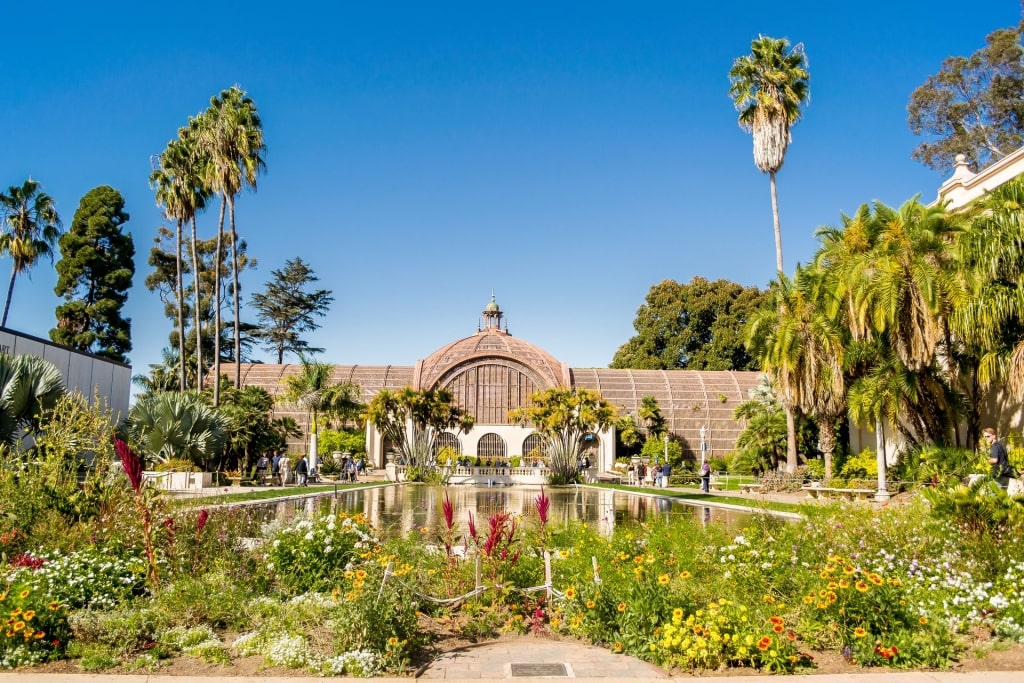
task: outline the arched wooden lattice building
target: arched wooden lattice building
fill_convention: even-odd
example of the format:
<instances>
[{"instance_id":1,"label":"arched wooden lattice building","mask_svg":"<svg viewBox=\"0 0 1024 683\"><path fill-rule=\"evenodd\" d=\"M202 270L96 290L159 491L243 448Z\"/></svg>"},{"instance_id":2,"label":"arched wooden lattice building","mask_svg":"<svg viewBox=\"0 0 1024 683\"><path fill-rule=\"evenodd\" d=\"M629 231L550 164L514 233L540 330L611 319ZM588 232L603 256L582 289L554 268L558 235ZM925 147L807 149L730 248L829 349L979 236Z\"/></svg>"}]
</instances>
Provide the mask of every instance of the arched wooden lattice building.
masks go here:
<instances>
[{"instance_id":1,"label":"arched wooden lattice building","mask_svg":"<svg viewBox=\"0 0 1024 683\"><path fill-rule=\"evenodd\" d=\"M538 438L531 428L509 423L508 411L527 403L534 392L554 387L576 387L596 390L622 413L636 416L644 396L655 396L671 432L690 456L699 458L701 427L705 427L709 454L731 453L742 425L731 417L736 406L747 398L758 381L758 372L636 370L597 368L572 368L537 346L511 335L502 325L503 314L493 298L483 312L483 323L474 335L451 342L411 366L334 365L335 382L351 382L361 388L361 401L368 402L383 388L395 390L410 386L416 389L444 388L451 391L459 405L473 415L476 426L467 434L444 435L444 443L467 455L504 459L530 453ZM283 378L300 373L301 365L244 364L241 369L242 385L260 385L277 397L283 390ZM595 436L592 461L602 470L610 468L615 456L615 435L610 431ZM368 454L375 467L384 465L387 446L373 427L367 424ZM278 403L275 415L293 417L304 430L308 430L308 416L299 408ZM231 369L221 369L229 377L233 376Z\"/></svg>"}]
</instances>

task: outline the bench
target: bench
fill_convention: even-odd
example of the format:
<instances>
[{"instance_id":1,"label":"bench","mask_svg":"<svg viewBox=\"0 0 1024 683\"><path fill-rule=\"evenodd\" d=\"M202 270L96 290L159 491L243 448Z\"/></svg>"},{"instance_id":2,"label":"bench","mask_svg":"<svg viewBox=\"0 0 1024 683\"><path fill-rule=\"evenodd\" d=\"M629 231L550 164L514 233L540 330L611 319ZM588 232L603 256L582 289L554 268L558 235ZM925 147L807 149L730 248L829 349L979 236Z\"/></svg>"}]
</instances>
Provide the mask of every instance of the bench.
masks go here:
<instances>
[{"instance_id":1,"label":"bench","mask_svg":"<svg viewBox=\"0 0 1024 683\"><path fill-rule=\"evenodd\" d=\"M741 492L746 493L760 493L763 489L763 484L748 483L744 483L739 485Z\"/></svg>"},{"instance_id":2,"label":"bench","mask_svg":"<svg viewBox=\"0 0 1024 683\"><path fill-rule=\"evenodd\" d=\"M712 491L724 491L724 483L717 481L711 481L709 484L709 489Z\"/></svg>"},{"instance_id":3,"label":"bench","mask_svg":"<svg viewBox=\"0 0 1024 683\"><path fill-rule=\"evenodd\" d=\"M875 494L875 490L871 489L856 489L810 486L801 487L801 491L806 491L809 497L815 499L821 498L840 497L848 500L861 499L868 499Z\"/></svg>"}]
</instances>

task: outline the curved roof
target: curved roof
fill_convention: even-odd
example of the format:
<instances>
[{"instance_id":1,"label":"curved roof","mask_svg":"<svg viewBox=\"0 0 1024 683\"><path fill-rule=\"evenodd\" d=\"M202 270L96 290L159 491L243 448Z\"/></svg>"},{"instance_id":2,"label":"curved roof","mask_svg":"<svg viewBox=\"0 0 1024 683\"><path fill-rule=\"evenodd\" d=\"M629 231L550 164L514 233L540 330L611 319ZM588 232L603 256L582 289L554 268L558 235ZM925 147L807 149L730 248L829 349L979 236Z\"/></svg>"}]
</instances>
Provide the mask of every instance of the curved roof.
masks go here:
<instances>
[{"instance_id":1,"label":"curved roof","mask_svg":"<svg viewBox=\"0 0 1024 683\"><path fill-rule=\"evenodd\" d=\"M540 348L499 329L491 327L479 331L473 335L453 342L439 349L416 364L413 380L413 387L418 390L435 388L441 379L451 375L458 367L470 365L482 360L491 359L512 361L534 372L538 386L545 388L570 385L571 380L568 366Z\"/></svg>"},{"instance_id":2,"label":"curved roof","mask_svg":"<svg viewBox=\"0 0 1024 683\"><path fill-rule=\"evenodd\" d=\"M636 417L644 395L656 398L669 430L693 450L699 451L701 426L706 427L706 441L712 451L718 453L731 451L746 422L734 418L735 408L748 399L751 391L760 382L760 373L751 371L699 371L586 368L572 368L573 386L596 390L622 414Z\"/></svg>"}]
</instances>

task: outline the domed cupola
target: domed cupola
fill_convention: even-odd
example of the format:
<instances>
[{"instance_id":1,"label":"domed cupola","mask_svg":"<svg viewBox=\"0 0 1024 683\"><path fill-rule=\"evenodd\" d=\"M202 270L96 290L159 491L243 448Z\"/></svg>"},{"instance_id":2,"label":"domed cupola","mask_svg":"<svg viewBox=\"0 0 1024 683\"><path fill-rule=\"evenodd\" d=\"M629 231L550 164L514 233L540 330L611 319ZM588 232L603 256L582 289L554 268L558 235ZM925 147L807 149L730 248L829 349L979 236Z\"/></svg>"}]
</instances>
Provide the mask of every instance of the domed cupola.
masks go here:
<instances>
[{"instance_id":1,"label":"domed cupola","mask_svg":"<svg viewBox=\"0 0 1024 683\"><path fill-rule=\"evenodd\" d=\"M479 423L506 423L508 410L523 404L534 391L570 385L571 379L568 366L537 346L514 337L501 327L503 314L493 296L482 312L483 324L474 335L449 343L415 364L412 387L418 390L444 388L452 392L461 406L470 410Z\"/></svg>"}]
</instances>

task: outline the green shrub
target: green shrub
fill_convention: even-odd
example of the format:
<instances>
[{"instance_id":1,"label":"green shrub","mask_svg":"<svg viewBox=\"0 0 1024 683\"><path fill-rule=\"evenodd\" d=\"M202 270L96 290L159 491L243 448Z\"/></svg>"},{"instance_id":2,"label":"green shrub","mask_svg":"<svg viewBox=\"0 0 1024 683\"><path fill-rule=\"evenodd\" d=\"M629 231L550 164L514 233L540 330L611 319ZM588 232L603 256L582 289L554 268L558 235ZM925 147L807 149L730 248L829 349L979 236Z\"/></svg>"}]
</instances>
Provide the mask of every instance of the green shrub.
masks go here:
<instances>
[{"instance_id":1,"label":"green shrub","mask_svg":"<svg viewBox=\"0 0 1024 683\"><path fill-rule=\"evenodd\" d=\"M855 456L852 456L846 460L839 473L839 477L843 479L862 479L869 480L877 478L878 472L876 452L871 449L865 449Z\"/></svg>"},{"instance_id":2,"label":"green shrub","mask_svg":"<svg viewBox=\"0 0 1024 683\"><path fill-rule=\"evenodd\" d=\"M369 526L361 516L350 516L343 513L338 515L322 515L311 518L299 517L282 526L271 527L268 538L265 571L276 578L279 585L286 593L294 595L309 591L329 591L338 585L348 565L364 552L371 551L379 542L372 534Z\"/></svg>"}]
</instances>

